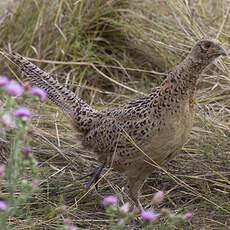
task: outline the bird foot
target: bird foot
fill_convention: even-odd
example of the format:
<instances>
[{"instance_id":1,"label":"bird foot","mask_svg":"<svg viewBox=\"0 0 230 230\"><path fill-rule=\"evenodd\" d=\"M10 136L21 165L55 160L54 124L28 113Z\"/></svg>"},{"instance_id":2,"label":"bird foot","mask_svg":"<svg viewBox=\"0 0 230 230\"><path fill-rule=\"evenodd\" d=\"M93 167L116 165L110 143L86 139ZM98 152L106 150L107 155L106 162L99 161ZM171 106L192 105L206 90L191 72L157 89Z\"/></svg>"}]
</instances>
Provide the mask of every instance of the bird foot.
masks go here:
<instances>
[{"instance_id":1,"label":"bird foot","mask_svg":"<svg viewBox=\"0 0 230 230\"><path fill-rule=\"evenodd\" d=\"M85 186L88 190L94 183L97 190L98 188L98 183L97 183L100 178L101 173L104 167L104 164L102 164L102 165L96 168L95 170L88 174L81 177L80 180L84 179L85 178L90 177L89 181L85 184Z\"/></svg>"}]
</instances>

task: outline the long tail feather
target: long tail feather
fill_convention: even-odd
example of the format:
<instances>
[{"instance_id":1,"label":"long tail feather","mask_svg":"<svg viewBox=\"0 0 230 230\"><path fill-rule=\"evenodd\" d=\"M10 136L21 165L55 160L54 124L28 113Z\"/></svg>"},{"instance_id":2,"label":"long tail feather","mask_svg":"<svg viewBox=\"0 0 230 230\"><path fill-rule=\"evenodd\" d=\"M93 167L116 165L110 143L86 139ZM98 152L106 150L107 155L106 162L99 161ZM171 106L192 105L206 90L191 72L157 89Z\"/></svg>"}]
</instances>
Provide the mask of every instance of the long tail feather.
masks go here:
<instances>
[{"instance_id":1,"label":"long tail feather","mask_svg":"<svg viewBox=\"0 0 230 230\"><path fill-rule=\"evenodd\" d=\"M94 117L97 112L80 98L71 91L54 79L53 76L47 73L29 61L25 58L18 54L13 53L1 52L4 56L16 65L18 69L22 71L26 78L34 84L41 88L46 92L49 99L58 106L69 116L74 120L74 126L81 131L85 131L89 130L92 125Z\"/></svg>"}]
</instances>

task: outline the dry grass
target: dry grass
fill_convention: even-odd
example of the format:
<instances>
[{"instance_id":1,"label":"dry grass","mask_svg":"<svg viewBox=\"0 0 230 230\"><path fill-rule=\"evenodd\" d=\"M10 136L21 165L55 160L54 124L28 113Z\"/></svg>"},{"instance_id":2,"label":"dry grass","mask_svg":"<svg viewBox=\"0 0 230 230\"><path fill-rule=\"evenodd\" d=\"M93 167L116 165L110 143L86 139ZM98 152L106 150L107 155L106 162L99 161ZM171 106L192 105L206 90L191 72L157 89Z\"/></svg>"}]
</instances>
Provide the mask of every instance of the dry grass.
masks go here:
<instances>
[{"instance_id":1,"label":"dry grass","mask_svg":"<svg viewBox=\"0 0 230 230\"><path fill-rule=\"evenodd\" d=\"M59 80L66 84L89 103L99 109L109 106L114 106L130 99L149 92L150 88L160 83L164 77L164 72L181 60L195 41L208 33L217 38L228 48L230 40L229 0L207 0L193 1L171 0L164 1L140 0L77 0L33 0L20 0L7 14L0 26L0 47L14 50L25 56L32 58L34 62L49 72L55 72ZM230 126L230 79L229 75L230 63L229 58L210 67L200 78L197 100L198 107L195 125L189 142L182 153L163 170L157 170L148 180L143 189L142 203L147 205L152 193L158 189L167 191L166 207L171 207L178 212L189 210L194 211L195 217L191 226L183 226L187 229L227 229L230 224L230 141ZM107 171L100 182L98 192L93 189L86 191L79 177L89 171L89 167L96 164L93 156L79 147L68 122L62 113L52 103L46 103L34 117L32 134L34 154L39 162L40 176L42 181L41 192L24 207L24 215L12 221L18 229L56 229L62 222L62 216L71 216L82 229L108 229L109 220L100 206L101 197L107 194L116 193L124 200L128 198L122 188L125 184L123 177L111 171ZM13 70L9 72L8 63L2 60L1 71L20 78ZM36 105L30 105L36 110Z\"/></svg>"}]
</instances>

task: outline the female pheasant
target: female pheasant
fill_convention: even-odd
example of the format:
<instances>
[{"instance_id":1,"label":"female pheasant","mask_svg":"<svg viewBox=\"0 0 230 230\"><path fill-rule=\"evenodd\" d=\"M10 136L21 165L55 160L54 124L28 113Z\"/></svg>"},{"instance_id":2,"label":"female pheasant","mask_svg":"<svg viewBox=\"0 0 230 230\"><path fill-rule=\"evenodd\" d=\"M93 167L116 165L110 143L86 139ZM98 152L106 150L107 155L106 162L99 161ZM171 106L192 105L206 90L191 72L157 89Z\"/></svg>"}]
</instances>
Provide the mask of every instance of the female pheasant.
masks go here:
<instances>
[{"instance_id":1,"label":"female pheasant","mask_svg":"<svg viewBox=\"0 0 230 230\"><path fill-rule=\"evenodd\" d=\"M30 81L46 91L49 99L61 108L70 118L75 128L83 134L83 138L82 142L85 147L90 148L97 154L99 162L103 164L111 167L115 170L123 173L127 176L130 196L136 204L140 205L138 198L138 192L147 176L154 170L153 163L161 165L175 156L186 142L192 127L194 108L194 96L196 89L196 83L201 72L211 63L220 56L227 56L226 52L216 41L210 40L200 40L194 46L191 51L185 59L168 73L166 80L157 88L153 89L149 95L133 102L128 103L116 108L100 111L95 110L72 92L56 81L53 76L45 72L18 54L2 53L9 59L19 68ZM96 174L96 178L101 170L101 169Z\"/></svg>"}]
</instances>

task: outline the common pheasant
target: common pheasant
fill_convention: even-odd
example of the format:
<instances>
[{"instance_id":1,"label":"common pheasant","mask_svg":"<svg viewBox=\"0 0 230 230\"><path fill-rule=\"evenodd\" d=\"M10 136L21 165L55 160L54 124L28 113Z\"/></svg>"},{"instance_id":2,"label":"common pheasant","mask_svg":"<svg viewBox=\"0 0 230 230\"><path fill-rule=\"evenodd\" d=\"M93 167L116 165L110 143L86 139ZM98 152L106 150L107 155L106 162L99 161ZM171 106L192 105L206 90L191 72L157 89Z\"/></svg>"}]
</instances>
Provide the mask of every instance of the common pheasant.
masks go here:
<instances>
[{"instance_id":1,"label":"common pheasant","mask_svg":"<svg viewBox=\"0 0 230 230\"><path fill-rule=\"evenodd\" d=\"M152 162L161 165L175 156L186 142L192 127L194 108L194 97L197 81L200 74L207 66L220 56L227 56L226 52L217 41L204 39L197 42L191 50L187 57L167 74L167 77L160 86L156 88L147 96L116 108L99 111L95 110L72 92L62 85L52 76L40 69L25 58L17 54L13 54L5 52L4 55L14 63L24 74L30 81L46 91L49 99L61 108L70 118L74 127L83 134L82 144L88 148L89 147L97 154L99 162L110 167L119 172L123 173L127 176L129 191L129 195L136 204L140 205L138 198L138 193L145 179L154 169ZM101 169L96 174L96 178L101 170Z\"/></svg>"}]
</instances>

